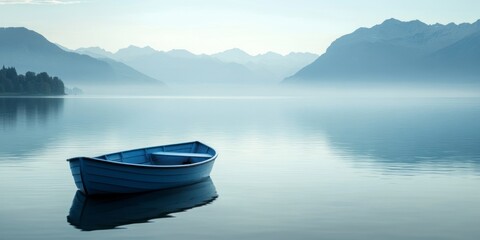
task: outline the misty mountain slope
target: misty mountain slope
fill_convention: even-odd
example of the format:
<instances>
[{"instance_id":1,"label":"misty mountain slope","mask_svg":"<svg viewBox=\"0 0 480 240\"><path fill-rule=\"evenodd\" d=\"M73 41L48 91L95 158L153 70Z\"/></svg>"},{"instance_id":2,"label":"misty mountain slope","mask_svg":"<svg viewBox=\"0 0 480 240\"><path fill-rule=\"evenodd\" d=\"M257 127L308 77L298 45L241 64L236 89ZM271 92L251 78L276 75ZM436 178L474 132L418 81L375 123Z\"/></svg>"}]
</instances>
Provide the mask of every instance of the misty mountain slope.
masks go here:
<instances>
[{"instance_id":1,"label":"misty mountain slope","mask_svg":"<svg viewBox=\"0 0 480 240\"><path fill-rule=\"evenodd\" d=\"M87 48L80 48L75 50L76 53L87 55L96 58L109 58L113 59L114 58L114 54L99 47L89 47Z\"/></svg>"},{"instance_id":2,"label":"misty mountain slope","mask_svg":"<svg viewBox=\"0 0 480 240\"><path fill-rule=\"evenodd\" d=\"M224 63L206 56L199 56L183 55L179 56L177 51L173 54L168 52L158 52L156 53L137 57L123 61L127 64L141 71L158 79L161 79L169 84L254 84L265 83L265 79L261 79L253 73L247 68L239 64L229 63Z\"/></svg>"},{"instance_id":3,"label":"misty mountain slope","mask_svg":"<svg viewBox=\"0 0 480 240\"><path fill-rule=\"evenodd\" d=\"M141 72L140 72L133 68L121 62L116 61L109 58L103 58L99 59L109 64L110 66L114 71L114 73L117 79L130 79L134 80L138 78L145 79L150 79L150 80L158 82L157 80L150 77Z\"/></svg>"},{"instance_id":4,"label":"misty mountain slope","mask_svg":"<svg viewBox=\"0 0 480 240\"><path fill-rule=\"evenodd\" d=\"M135 74L136 71L125 65L121 65L96 59L86 55L65 51L56 45L50 42L43 36L33 31L23 28L0 28L0 64L7 66L13 66L20 72L32 71L37 72L47 72L51 75L57 76L63 80L67 85L70 84L80 85L85 84L101 84L124 83L132 84L145 83L151 83L156 84L160 82L142 74Z\"/></svg>"},{"instance_id":5,"label":"misty mountain slope","mask_svg":"<svg viewBox=\"0 0 480 240\"><path fill-rule=\"evenodd\" d=\"M453 44L438 51L431 55L431 58L442 59L451 58L455 64L459 64L464 65L479 63L480 61L480 31L475 33L468 36Z\"/></svg>"},{"instance_id":6,"label":"misty mountain slope","mask_svg":"<svg viewBox=\"0 0 480 240\"><path fill-rule=\"evenodd\" d=\"M147 74L159 79L175 84L190 84L194 83L217 84L276 84L286 77L293 74L303 67L314 61L319 56L309 53L291 53L285 56L272 52L252 56L245 52L239 49L231 49L220 53L209 55L202 54L197 55L183 49L176 49L165 52L163 51L157 51L149 47L142 47L130 46L119 50L115 53L111 53L97 47L77 49L77 52L86 54L96 58L111 58L125 63Z\"/></svg>"},{"instance_id":7,"label":"misty mountain slope","mask_svg":"<svg viewBox=\"0 0 480 240\"><path fill-rule=\"evenodd\" d=\"M210 55L213 57L221 61L226 62L233 62L241 64L246 64L250 62L251 62L252 56L242 50L237 48L233 48L225 51Z\"/></svg>"},{"instance_id":8,"label":"misty mountain slope","mask_svg":"<svg viewBox=\"0 0 480 240\"><path fill-rule=\"evenodd\" d=\"M132 46L118 50L116 53L111 53L97 47L77 49L76 51L81 52L93 57L107 61L108 58L117 60L142 72L173 85L197 84L231 84L235 85L242 84L272 84L274 77L269 73L263 74L258 72L254 72L241 64L231 63L225 63L207 55L196 55L186 50L180 49L171 50L167 52L154 50L152 47L140 47ZM277 81L282 79L278 77Z\"/></svg>"},{"instance_id":9,"label":"misty mountain slope","mask_svg":"<svg viewBox=\"0 0 480 240\"><path fill-rule=\"evenodd\" d=\"M176 49L165 52L153 50L149 47L142 48L134 46L130 46L120 50L114 54L114 58L127 64L147 74L171 84L180 84L178 85L193 84L240 85L249 84L273 84L283 79L274 76L269 72L255 71L241 64L229 62L223 62L211 56L203 54L197 55L183 49ZM129 52L128 56L122 53L125 52Z\"/></svg>"},{"instance_id":10,"label":"misty mountain slope","mask_svg":"<svg viewBox=\"0 0 480 240\"><path fill-rule=\"evenodd\" d=\"M165 52L168 56L178 58L184 58L188 59L197 58L209 58L208 55L196 55L186 50L182 49L175 49Z\"/></svg>"},{"instance_id":11,"label":"misty mountain slope","mask_svg":"<svg viewBox=\"0 0 480 240\"><path fill-rule=\"evenodd\" d=\"M318 56L318 55L310 53L291 53L285 56L272 52L268 52L264 54L260 54L253 56L239 49L235 48L211 55L213 57L223 62L242 64L250 69L260 75L271 75L272 78L278 79L282 79L293 74L305 66L313 62Z\"/></svg>"},{"instance_id":12,"label":"misty mountain slope","mask_svg":"<svg viewBox=\"0 0 480 240\"><path fill-rule=\"evenodd\" d=\"M119 49L117 52L110 56L106 56L121 61L127 61L134 58L141 57L156 53L157 51L154 49L150 47L143 47L143 48L131 45L127 48Z\"/></svg>"},{"instance_id":13,"label":"misty mountain slope","mask_svg":"<svg viewBox=\"0 0 480 240\"><path fill-rule=\"evenodd\" d=\"M432 54L428 56L428 66L433 69L433 71L441 73L442 75L451 77L466 76L473 80L480 80L480 31L466 37L455 43Z\"/></svg>"},{"instance_id":14,"label":"misty mountain slope","mask_svg":"<svg viewBox=\"0 0 480 240\"><path fill-rule=\"evenodd\" d=\"M435 81L435 79L443 79L454 76L458 79L463 78L467 80L474 78L480 65L477 54L474 50L478 44L478 39L477 35L480 31L480 21L470 24L427 25L419 21L402 22L393 18L371 28L361 28L334 41L329 47L326 52L311 64L305 67L284 81L288 83L313 83L347 81ZM462 71L458 71L458 66L462 66Z\"/></svg>"}]
</instances>

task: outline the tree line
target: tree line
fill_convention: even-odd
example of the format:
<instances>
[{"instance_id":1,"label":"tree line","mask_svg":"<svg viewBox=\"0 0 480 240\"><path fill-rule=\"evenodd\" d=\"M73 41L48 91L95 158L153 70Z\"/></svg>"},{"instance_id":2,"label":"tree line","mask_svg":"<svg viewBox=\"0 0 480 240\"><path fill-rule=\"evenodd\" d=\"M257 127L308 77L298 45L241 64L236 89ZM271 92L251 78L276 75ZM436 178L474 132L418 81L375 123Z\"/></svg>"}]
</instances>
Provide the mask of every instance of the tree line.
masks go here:
<instances>
[{"instance_id":1,"label":"tree line","mask_svg":"<svg viewBox=\"0 0 480 240\"><path fill-rule=\"evenodd\" d=\"M45 95L65 95L65 89L63 81L56 77L51 77L45 72L37 74L33 72L29 71L24 75L18 74L14 67L7 67L3 66L0 70L0 94L22 94Z\"/></svg>"}]
</instances>

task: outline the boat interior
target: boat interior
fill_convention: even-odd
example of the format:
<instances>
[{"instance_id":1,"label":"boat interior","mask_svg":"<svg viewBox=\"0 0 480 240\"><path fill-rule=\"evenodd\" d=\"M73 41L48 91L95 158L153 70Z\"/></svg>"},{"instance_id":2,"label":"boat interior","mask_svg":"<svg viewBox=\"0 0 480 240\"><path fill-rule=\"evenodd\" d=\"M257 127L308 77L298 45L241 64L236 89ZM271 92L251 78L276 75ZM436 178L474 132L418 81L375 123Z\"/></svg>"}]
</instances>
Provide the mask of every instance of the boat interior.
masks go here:
<instances>
[{"instance_id":1,"label":"boat interior","mask_svg":"<svg viewBox=\"0 0 480 240\"><path fill-rule=\"evenodd\" d=\"M215 155L215 151L211 148L200 142L191 142L185 143L138 149L103 155L95 158L111 161L145 165L179 165L192 164L205 161L211 158Z\"/></svg>"}]
</instances>

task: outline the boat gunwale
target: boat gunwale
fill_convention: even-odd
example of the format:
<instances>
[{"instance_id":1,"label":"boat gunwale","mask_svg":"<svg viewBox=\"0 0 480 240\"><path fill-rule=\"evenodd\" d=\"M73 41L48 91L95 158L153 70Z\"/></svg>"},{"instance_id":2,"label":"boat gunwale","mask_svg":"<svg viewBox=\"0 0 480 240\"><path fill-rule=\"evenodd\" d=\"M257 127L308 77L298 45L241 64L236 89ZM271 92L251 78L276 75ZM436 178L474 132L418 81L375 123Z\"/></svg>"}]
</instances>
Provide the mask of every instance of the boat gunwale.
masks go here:
<instances>
[{"instance_id":1,"label":"boat gunwale","mask_svg":"<svg viewBox=\"0 0 480 240\"><path fill-rule=\"evenodd\" d=\"M109 155L113 154L117 154L125 152L140 150L145 150L145 149L161 147L171 146L185 144L195 143L199 143L204 145L213 150L216 153L212 157L200 162L188 164L174 165L152 165L132 163L120 162L109 160L101 159L97 157L76 157L67 159L65 160L69 162L80 158L84 158L90 160L112 164L117 165L123 165L135 167L150 168L185 168L192 167L205 164L215 160L218 155L217 151L209 146L199 141L194 141L190 142L186 142L164 145L155 146L128 150L100 155L101 156Z\"/></svg>"}]
</instances>

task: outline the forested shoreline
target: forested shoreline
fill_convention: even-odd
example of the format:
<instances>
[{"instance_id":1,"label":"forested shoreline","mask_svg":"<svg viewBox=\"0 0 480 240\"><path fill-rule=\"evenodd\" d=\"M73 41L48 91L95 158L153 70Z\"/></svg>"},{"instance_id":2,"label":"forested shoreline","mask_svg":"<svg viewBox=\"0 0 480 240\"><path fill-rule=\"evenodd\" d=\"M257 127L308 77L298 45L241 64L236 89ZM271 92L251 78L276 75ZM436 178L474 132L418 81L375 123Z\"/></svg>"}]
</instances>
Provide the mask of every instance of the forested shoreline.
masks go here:
<instances>
[{"instance_id":1,"label":"forested shoreline","mask_svg":"<svg viewBox=\"0 0 480 240\"><path fill-rule=\"evenodd\" d=\"M65 95L65 89L63 81L57 77L53 77L49 76L46 72L39 73L37 74L33 72L29 71L24 74L26 75L18 74L14 67L7 67L3 66L0 70L0 95Z\"/></svg>"}]
</instances>

